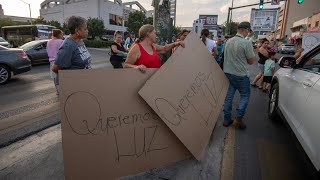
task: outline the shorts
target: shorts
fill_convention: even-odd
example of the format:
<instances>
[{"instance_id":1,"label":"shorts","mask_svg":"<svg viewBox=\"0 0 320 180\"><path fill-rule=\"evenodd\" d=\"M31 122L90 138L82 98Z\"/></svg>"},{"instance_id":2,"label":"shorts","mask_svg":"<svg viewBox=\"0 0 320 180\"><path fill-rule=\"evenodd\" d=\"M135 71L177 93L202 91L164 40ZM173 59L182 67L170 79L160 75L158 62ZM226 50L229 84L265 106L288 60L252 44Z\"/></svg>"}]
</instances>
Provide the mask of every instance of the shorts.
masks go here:
<instances>
[{"instance_id":1,"label":"shorts","mask_svg":"<svg viewBox=\"0 0 320 180\"><path fill-rule=\"evenodd\" d=\"M270 83L271 85L272 80L272 76L264 76L263 78L263 82Z\"/></svg>"},{"instance_id":2,"label":"shorts","mask_svg":"<svg viewBox=\"0 0 320 180\"><path fill-rule=\"evenodd\" d=\"M52 71L52 67L54 63L55 62L50 62L50 66L49 73L51 78L54 79L56 78L57 74Z\"/></svg>"},{"instance_id":3,"label":"shorts","mask_svg":"<svg viewBox=\"0 0 320 180\"><path fill-rule=\"evenodd\" d=\"M258 63L258 66L261 71L264 72L264 64L262 64Z\"/></svg>"}]
</instances>

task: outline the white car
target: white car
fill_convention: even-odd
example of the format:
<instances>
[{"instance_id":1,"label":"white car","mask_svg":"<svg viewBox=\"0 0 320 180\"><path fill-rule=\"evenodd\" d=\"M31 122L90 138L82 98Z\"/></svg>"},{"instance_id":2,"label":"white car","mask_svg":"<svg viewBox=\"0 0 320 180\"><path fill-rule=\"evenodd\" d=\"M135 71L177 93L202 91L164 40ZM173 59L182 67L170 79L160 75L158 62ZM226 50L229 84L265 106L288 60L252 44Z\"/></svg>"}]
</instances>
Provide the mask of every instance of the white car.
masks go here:
<instances>
[{"instance_id":1,"label":"white car","mask_svg":"<svg viewBox=\"0 0 320 180\"><path fill-rule=\"evenodd\" d=\"M292 57L283 57L279 60L280 68L275 74L272 81L268 113L270 119L275 120L280 117L285 120L286 120L293 132L319 174L320 166L320 42L315 47L304 53L297 61Z\"/></svg>"}]
</instances>

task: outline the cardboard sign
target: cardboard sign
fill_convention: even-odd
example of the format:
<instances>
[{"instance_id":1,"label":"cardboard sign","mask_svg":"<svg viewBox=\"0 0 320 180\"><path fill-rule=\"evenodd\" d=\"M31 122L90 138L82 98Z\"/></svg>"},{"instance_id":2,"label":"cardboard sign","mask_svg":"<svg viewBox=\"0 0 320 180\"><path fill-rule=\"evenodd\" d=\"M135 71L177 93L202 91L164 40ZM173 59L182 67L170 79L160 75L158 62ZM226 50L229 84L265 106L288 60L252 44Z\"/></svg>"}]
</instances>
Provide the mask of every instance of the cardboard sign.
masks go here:
<instances>
[{"instance_id":1,"label":"cardboard sign","mask_svg":"<svg viewBox=\"0 0 320 180\"><path fill-rule=\"evenodd\" d=\"M152 110L139 95L138 92L146 81L156 70L150 69L144 74L136 69L112 70L88 70L60 71L61 96L60 96L62 116L62 138L64 162L64 171L66 180L75 179L79 180L84 179L106 180L134 174L154 168L160 167L176 161L185 159L191 155L185 147L162 121Z\"/></svg>"},{"instance_id":2,"label":"cardboard sign","mask_svg":"<svg viewBox=\"0 0 320 180\"><path fill-rule=\"evenodd\" d=\"M139 92L143 98L161 118L176 135L181 141L198 160L202 158L217 119L224 101L228 87L228 81L225 75L208 50L198 36L192 31L187 37L185 41L185 48L178 48L164 65L149 79L145 85Z\"/></svg>"}]
</instances>

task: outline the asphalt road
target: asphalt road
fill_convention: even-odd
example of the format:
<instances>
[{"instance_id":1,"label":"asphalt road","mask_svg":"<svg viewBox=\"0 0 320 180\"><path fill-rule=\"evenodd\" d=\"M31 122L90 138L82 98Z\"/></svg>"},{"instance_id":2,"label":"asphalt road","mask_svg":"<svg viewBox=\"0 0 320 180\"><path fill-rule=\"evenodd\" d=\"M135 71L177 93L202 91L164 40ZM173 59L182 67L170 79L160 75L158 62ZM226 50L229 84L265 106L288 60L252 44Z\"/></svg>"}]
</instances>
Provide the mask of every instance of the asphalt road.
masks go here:
<instances>
[{"instance_id":1,"label":"asphalt road","mask_svg":"<svg viewBox=\"0 0 320 180\"><path fill-rule=\"evenodd\" d=\"M236 180L250 179L254 180L267 179L306 179L308 172L300 158L301 154L295 146L296 142L283 123L273 123L267 119L267 105L268 99L267 94L262 92L258 89L253 88L247 114L245 118L248 126L245 131L238 130L233 127L226 128L222 127L223 117L221 113L219 117L204 158L202 161L197 161L192 158L172 164L168 166L125 178L130 180L143 179L175 179L179 180L190 179L232 179ZM11 83L0 88L0 138L2 146L11 139L13 140L20 135L34 134L22 140L0 149L0 179L63 179L63 162L60 125L58 124L60 119L59 114L58 102L53 85L48 73L48 65L40 65L33 68L31 72L15 77ZM99 68L110 67L106 51L89 50L93 56L93 68ZM258 69L257 65L252 65L250 69L252 79ZM237 96L235 103L239 101Z\"/></svg>"},{"instance_id":2,"label":"asphalt road","mask_svg":"<svg viewBox=\"0 0 320 180\"><path fill-rule=\"evenodd\" d=\"M40 131L60 122L58 100L53 82L49 75L49 64L34 65L31 71L14 77L12 79L9 83L0 87L0 148L36 132ZM99 50L91 49L90 52L92 55L92 68L110 68L112 67L109 61L109 57L106 50Z\"/></svg>"}]
</instances>

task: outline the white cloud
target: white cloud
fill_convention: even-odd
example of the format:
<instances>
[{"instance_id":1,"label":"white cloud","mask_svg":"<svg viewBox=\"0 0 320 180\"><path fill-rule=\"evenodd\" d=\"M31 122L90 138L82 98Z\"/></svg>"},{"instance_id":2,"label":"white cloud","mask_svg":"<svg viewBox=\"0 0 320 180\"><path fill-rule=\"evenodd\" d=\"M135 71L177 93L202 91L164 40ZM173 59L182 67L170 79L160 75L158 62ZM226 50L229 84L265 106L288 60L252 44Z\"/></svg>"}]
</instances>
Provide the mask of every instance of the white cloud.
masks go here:
<instances>
[{"instance_id":1,"label":"white cloud","mask_svg":"<svg viewBox=\"0 0 320 180\"><path fill-rule=\"evenodd\" d=\"M223 13L227 13L228 11L229 6L230 5L226 4L219 9L221 13L222 12Z\"/></svg>"}]
</instances>

